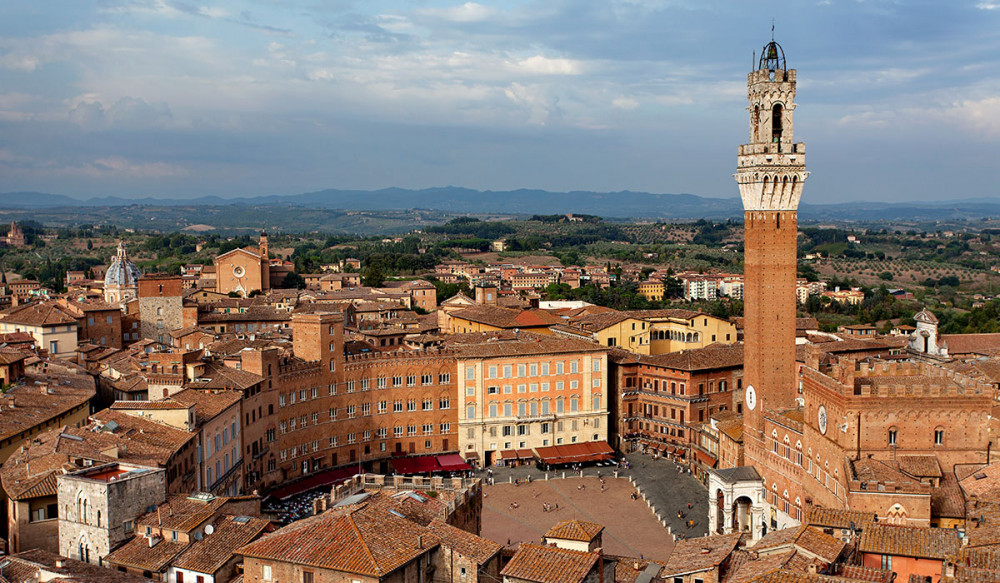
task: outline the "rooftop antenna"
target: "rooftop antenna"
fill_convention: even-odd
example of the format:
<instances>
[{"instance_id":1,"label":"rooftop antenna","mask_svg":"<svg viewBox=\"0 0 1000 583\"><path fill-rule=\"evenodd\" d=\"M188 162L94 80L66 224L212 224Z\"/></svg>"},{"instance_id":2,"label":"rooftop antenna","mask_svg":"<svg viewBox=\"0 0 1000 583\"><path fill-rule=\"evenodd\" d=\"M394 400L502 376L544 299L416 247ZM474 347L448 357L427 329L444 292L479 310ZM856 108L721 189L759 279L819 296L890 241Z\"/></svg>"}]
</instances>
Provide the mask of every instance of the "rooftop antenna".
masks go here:
<instances>
[{"instance_id":1,"label":"rooftop antenna","mask_svg":"<svg viewBox=\"0 0 1000 583\"><path fill-rule=\"evenodd\" d=\"M773 19L772 17L771 22L772 23L771 30L772 34L771 35L771 40L773 43L774 39L775 21L774 17Z\"/></svg>"}]
</instances>

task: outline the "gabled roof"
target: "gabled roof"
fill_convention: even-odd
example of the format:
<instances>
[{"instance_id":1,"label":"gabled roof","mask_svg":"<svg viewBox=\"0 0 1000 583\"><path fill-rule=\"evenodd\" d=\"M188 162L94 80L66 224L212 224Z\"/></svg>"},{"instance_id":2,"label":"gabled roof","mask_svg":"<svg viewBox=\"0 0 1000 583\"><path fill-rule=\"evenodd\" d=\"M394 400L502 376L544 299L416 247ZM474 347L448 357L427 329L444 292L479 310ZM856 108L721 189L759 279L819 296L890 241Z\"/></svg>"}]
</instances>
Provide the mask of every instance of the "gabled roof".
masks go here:
<instances>
[{"instance_id":1,"label":"gabled roof","mask_svg":"<svg viewBox=\"0 0 1000 583\"><path fill-rule=\"evenodd\" d=\"M653 356L641 356L639 363L677 370L691 371L743 367L743 344L734 344L732 345L711 345L703 348L662 354Z\"/></svg>"},{"instance_id":2,"label":"gabled roof","mask_svg":"<svg viewBox=\"0 0 1000 583\"><path fill-rule=\"evenodd\" d=\"M570 519L559 522L549 529L543 536L547 539L557 539L590 542L600 535L604 528L604 526L597 523L582 521L575 519Z\"/></svg>"},{"instance_id":3,"label":"gabled roof","mask_svg":"<svg viewBox=\"0 0 1000 583\"><path fill-rule=\"evenodd\" d=\"M244 556L329 569L372 577L382 577L389 574L427 552L438 543L420 545L423 529L415 523L390 513L366 511L367 505L363 504L344 513L328 512L298 521L241 548L238 552Z\"/></svg>"},{"instance_id":4,"label":"gabled roof","mask_svg":"<svg viewBox=\"0 0 1000 583\"><path fill-rule=\"evenodd\" d=\"M216 264L223 258L238 253L242 253L257 259L261 259L261 254L259 248L249 247L244 247L242 248L237 248L217 256L214 261Z\"/></svg>"},{"instance_id":5,"label":"gabled roof","mask_svg":"<svg viewBox=\"0 0 1000 583\"><path fill-rule=\"evenodd\" d=\"M600 558L600 552L583 552L560 548L523 543L501 572L501 576L538 583L578 583L584 580Z\"/></svg>"},{"instance_id":6,"label":"gabled roof","mask_svg":"<svg viewBox=\"0 0 1000 583\"><path fill-rule=\"evenodd\" d=\"M172 567L213 575L229 561L237 550L262 534L270 525L269 520L263 518L226 515L218 518L213 525L215 532L191 544L172 563Z\"/></svg>"},{"instance_id":7,"label":"gabled roof","mask_svg":"<svg viewBox=\"0 0 1000 583\"><path fill-rule=\"evenodd\" d=\"M858 545L858 550L865 553L935 559L942 560L957 552L961 546L958 531L951 529L915 527L876 523L866 527L861 536Z\"/></svg>"},{"instance_id":8,"label":"gabled roof","mask_svg":"<svg viewBox=\"0 0 1000 583\"><path fill-rule=\"evenodd\" d=\"M877 515L874 511L870 512L846 510L813 506L807 509L806 519L806 523L813 526L844 529L851 528L852 524L856 529L862 529L868 524L874 523L877 519Z\"/></svg>"},{"instance_id":9,"label":"gabled roof","mask_svg":"<svg viewBox=\"0 0 1000 583\"><path fill-rule=\"evenodd\" d=\"M743 535L739 532L725 535L719 535L683 540L677 542L662 572L664 578L705 571L716 568L731 555L739 543Z\"/></svg>"}]
</instances>

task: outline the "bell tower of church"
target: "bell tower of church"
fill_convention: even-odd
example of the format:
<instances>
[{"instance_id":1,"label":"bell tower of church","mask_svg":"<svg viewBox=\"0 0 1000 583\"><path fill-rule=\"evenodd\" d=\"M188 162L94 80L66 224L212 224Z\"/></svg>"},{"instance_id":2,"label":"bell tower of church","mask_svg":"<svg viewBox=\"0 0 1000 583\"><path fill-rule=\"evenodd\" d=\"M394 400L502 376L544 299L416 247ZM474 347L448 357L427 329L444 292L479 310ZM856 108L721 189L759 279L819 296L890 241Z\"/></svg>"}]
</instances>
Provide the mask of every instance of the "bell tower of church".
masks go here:
<instances>
[{"instance_id":1,"label":"bell tower of church","mask_svg":"<svg viewBox=\"0 0 1000 583\"><path fill-rule=\"evenodd\" d=\"M804 143L795 143L793 137L796 83L796 71L787 69L783 49L773 39L763 49L756 69L748 74L750 141L739 147L737 180L745 212L744 367L745 401L743 407L746 455L748 466L765 455L762 431L764 411L795 407L797 394L795 361L797 209L806 177Z\"/></svg>"}]
</instances>

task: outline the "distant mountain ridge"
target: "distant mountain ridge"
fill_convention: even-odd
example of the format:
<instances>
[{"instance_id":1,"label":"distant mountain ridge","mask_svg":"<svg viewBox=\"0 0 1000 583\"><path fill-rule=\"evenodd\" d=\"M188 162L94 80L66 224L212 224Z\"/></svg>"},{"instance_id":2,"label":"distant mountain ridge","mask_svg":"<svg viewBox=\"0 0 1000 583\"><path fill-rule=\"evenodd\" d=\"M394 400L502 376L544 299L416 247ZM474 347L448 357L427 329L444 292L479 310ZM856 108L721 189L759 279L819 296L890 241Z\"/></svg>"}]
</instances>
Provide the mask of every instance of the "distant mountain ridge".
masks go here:
<instances>
[{"instance_id":1,"label":"distant mountain ridge","mask_svg":"<svg viewBox=\"0 0 1000 583\"><path fill-rule=\"evenodd\" d=\"M284 205L309 208L364 210L428 209L456 213L483 214L560 214L569 212L623 218L674 219L712 219L741 218L743 213L740 199L703 197L691 194L661 194L629 191L611 192L574 191L558 192L530 189L507 191L485 191L448 186L417 190L394 188L370 191L330 189L299 194L228 198L209 196L190 199L95 197L83 200L64 195L33 192L12 192L0 194L0 208L17 209L45 209L81 207L116 207L138 205L179 207L239 205L258 206ZM977 198L973 199L898 203L876 202L858 202L827 204L801 204L799 216L806 220L925 220L971 218L1000 215L1000 198Z\"/></svg>"}]
</instances>

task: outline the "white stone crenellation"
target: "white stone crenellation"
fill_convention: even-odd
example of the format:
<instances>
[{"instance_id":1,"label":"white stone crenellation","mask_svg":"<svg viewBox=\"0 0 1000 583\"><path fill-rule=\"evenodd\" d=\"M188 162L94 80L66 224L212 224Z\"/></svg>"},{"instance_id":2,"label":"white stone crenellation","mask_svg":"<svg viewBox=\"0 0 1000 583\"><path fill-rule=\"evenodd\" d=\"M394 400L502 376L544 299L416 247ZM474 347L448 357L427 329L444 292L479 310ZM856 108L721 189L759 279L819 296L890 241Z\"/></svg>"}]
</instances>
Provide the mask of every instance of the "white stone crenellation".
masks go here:
<instances>
[{"instance_id":1,"label":"white stone crenellation","mask_svg":"<svg viewBox=\"0 0 1000 583\"><path fill-rule=\"evenodd\" d=\"M805 170L805 143L794 143L793 134L796 82L796 70L761 69L748 73L748 111L750 115L750 142L739 147L737 171L734 177L738 184L745 211L786 211L797 210L804 183L810 174Z\"/></svg>"}]
</instances>

